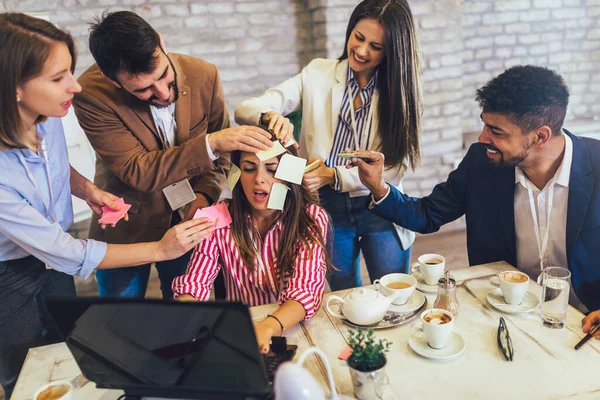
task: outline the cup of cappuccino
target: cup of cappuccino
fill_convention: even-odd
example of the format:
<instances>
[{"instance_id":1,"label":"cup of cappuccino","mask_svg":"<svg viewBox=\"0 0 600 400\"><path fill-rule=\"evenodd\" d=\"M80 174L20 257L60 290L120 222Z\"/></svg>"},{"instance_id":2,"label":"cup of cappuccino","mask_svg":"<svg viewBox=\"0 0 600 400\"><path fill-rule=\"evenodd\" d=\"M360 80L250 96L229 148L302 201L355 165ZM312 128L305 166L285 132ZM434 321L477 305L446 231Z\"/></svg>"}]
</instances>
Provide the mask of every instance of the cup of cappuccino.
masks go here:
<instances>
[{"instance_id":1,"label":"cup of cappuccino","mask_svg":"<svg viewBox=\"0 0 600 400\"><path fill-rule=\"evenodd\" d=\"M72 400L73 392L73 387L70 382L66 381L55 381L43 386L37 390L33 398L35 400Z\"/></svg>"},{"instance_id":2,"label":"cup of cappuccino","mask_svg":"<svg viewBox=\"0 0 600 400\"><path fill-rule=\"evenodd\" d=\"M445 347L453 330L454 318L453 314L446 310L442 309L435 309L435 308L422 312L420 318L422 323L422 327L417 327L416 330L422 330L427 340L430 347L436 349L441 349Z\"/></svg>"},{"instance_id":3,"label":"cup of cappuccino","mask_svg":"<svg viewBox=\"0 0 600 400\"><path fill-rule=\"evenodd\" d=\"M424 278L426 285L437 285L438 281L441 277L445 270L445 259L443 256L436 254L426 254L418 257L418 263L413 264L411 270L414 272L419 272Z\"/></svg>"},{"instance_id":4,"label":"cup of cappuccino","mask_svg":"<svg viewBox=\"0 0 600 400\"><path fill-rule=\"evenodd\" d=\"M408 300L415 290L417 282L413 276L401 273L392 273L384 276L380 279L377 279L373 282L377 289L387 296L391 294L395 295L394 305L404 305Z\"/></svg>"},{"instance_id":5,"label":"cup of cappuccino","mask_svg":"<svg viewBox=\"0 0 600 400\"><path fill-rule=\"evenodd\" d=\"M505 302L510 305L520 305L528 290L529 286L529 276L519 271L504 271L499 274L499 285L503 294Z\"/></svg>"}]
</instances>

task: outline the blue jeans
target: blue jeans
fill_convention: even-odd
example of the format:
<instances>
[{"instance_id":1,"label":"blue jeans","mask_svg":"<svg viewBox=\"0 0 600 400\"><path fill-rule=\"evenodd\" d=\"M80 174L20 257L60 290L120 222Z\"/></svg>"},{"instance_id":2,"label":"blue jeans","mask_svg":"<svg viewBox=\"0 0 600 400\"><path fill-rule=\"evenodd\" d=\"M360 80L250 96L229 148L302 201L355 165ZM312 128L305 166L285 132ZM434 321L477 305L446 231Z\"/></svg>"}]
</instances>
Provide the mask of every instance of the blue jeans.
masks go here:
<instances>
[{"instance_id":1,"label":"blue jeans","mask_svg":"<svg viewBox=\"0 0 600 400\"><path fill-rule=\"evenodd\" d=\"M10 399L15 384L27 354L30 348L62 341L60 333L55 331L51 318L46 308L45 299L51 296L75 296L75 286L71 276L52 270L47 270L42 262L30 256L22 259L0 262L0 384L4 390L6 399Z\"/></svg>"},{"instance_id":2,"label":"blue jeans","mask_svg":"<svg viewBox=\"0 0 600 400\"><path fill-rule=\"evenodd\" d=\"M113 297L144 298L148 284L151 265L147 264L137 267L133 267L97 270L96 277L98 284L99 295L102 297ZM163 299L172 299L173 297L171 286L173 279L185 273L192 251L191 251L176 259L155 263L158 272L160 283L160 287Z\"/></svg>"},{"instance_id":3,"label":"blue jeans","mask_svg":"<svg viewBox=\"0 0 600 400\"><path fill-rule=\"evenodd\" d=\"M330 281L331 290L338 290L362 286L362 282L360 274L360 251L362 250L371 281L377 279L387 274L397 272L408 273L410 268L410 262L412 247L404 249L391 222L384 219L369 211L367 207L370 196L364 196L351 198L348 193L339 193L327 186L321 189L319 194L322 205L330 215L333 223L334 243L331 259L333 264L338 270L333 271Z\"/></svg>"}]
</instances>

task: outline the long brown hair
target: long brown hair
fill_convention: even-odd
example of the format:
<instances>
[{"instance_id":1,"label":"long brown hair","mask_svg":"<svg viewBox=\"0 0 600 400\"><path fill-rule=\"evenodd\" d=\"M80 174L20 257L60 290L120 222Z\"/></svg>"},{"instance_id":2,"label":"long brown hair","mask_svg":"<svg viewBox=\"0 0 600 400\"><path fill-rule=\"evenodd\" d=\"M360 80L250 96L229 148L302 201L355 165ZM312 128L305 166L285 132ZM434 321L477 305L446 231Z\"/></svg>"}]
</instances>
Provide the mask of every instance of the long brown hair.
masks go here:
<instances>
[{"instance_id":1,"label":"long brown hair","mask_svg":"<svg viewBox=\"0 0 600 400\"><path fill-rule=\"evenodd\" d=\"M400 166L406 158L414 170L420 159L419 137L422 123L422 100L421 65L417 35L411 10L407 0L363 0L354 10L349 21L343 53L338 60L348 59L347 45L352 31L360 19L371 18L377 20L382 26L385 32L384 59L378 68L377 87L380 93L378 108L379 118L378 135L381 140L378 150L384 154L386 167Z\"/></svg>"},{"instance_id":2,"label":"long brown hair","mask_svg":"<svg viewBox=\"0 0 600 400\"><path fill-rule=\"evenodd\" d=\"M312 204L319 205L318 194L311 192L301 185L291 184L283 209L277 220L282 222L283 230L277 256L277 274L282 288L286 277L292 275L295 258L300 257L301 247L309 248L310 244L315 244L323 250L328 273L333 269L329 254L329 250L333 243L331 239L331 226L329 222L326 238L322 233L320 228L314 219L308 212L307 207ZM247 217L251 210L251 206L244 193L240 179L232 190L232 199L229 204L229 209L232 219L231 229L233 238L242 259L247 268L252 272L255 271L256 255L255 241L260 239L257 231ZM231 160L234 165L240 166L241 152L237 151L232 153ZM288 148L288 154L297 155L297 150L293 148ZM311 258L313 254L310 250L306 257Z\"/></svg>"},{"instance_id":3,"label":"long brown hair","mask_svg":"<svg viewBox=\"0 0 600 400\"><path fill-rule=\"evenodd\" d=\"M71 72L74 72L76 61L75 47L71 35L59 29L49 22L20 13L2 13L0 17L0 70L3 74L0 84L0 148L28 148L25 138L26 127L20 116L16 97L17 87L36 77L40 74L55 42L62 42L66 44L72 57ZM40 116L36 123L45 121L45 116Z\"/></svg>"}]
</instances>

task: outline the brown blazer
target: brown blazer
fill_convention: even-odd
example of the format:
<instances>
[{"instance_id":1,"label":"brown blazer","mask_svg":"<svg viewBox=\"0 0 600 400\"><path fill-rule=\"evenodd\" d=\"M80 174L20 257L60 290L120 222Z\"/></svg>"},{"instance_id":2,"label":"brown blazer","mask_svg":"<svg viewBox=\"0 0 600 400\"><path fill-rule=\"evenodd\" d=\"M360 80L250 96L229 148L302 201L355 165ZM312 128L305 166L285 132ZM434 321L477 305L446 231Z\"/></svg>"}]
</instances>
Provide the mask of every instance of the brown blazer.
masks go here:
<instances>
[{"instance_id":1,"label":"brown blazer","mask_svg":"<svg viewBox=\"0 0 600 400\"><path fill-rule=\"evenodd\" d=\"M172 211L162 191L169 184L188 178L195 192L203 193L216 202L224 186L230 163L228 158L223 155L213 163L208 156L205 138L206 134L228 128L230 123L221 83L216 66L199 59L184 55L169 53L170 57L177 75L179 94L175 109L175 116L177 128L175 145L169 149L163 150L152 116L149 105L122 89L118 88L102 75L97 65L91 67L82 74L78 80L84 90L74 97L73 105L79 121L97 155L95 183L98 187L124 199L131 206L128 222L120 222L115 228L99 229L98 215L94 215L90 229L90 238L113 243L132 243L159 240L171 225Z\"/></svg>"}]
</instances>

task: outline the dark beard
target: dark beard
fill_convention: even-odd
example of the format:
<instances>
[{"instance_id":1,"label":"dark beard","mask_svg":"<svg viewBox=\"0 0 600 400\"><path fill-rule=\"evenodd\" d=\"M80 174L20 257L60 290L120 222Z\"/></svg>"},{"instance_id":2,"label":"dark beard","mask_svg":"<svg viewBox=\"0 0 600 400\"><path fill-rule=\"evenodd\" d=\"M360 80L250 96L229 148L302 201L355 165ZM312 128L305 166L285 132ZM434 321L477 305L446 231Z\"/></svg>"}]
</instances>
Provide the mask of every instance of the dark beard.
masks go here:
<instances>
[{"instance_id":1,"label":"dark beard","mask_svg":"<svg viewBox=\"0 0 600 400\"><path fill-rule=\"evenodd\" d=\"M174 94L173 101L167 104L161 103L157 103L157 100L155 96L153 96L149 99L146 102L155 107L159 108L163 108L167 107L171 104L175 103L178 100L179 96L179 92L177 82L177 77L175 74L175 79L171 84L170 83L169 90L173 89Z\"/></svg>"},{"instance_id":2,"label":"dark beard","mask_svg":"<svg viewBox=\"0 0 600 400\"><path fill-rule=\"evenodd\" d=\"M505 159L503 154L500 150L493 146L489 145L483 145L488 149L496 151L500 154L500 160L498 161L488 158L489 162L495 166L500 167L515 167L522 163L528 155L528 151L531 145L525 144L522 150L519 154L508 159Z\"/></svg>"}]
</instances>

